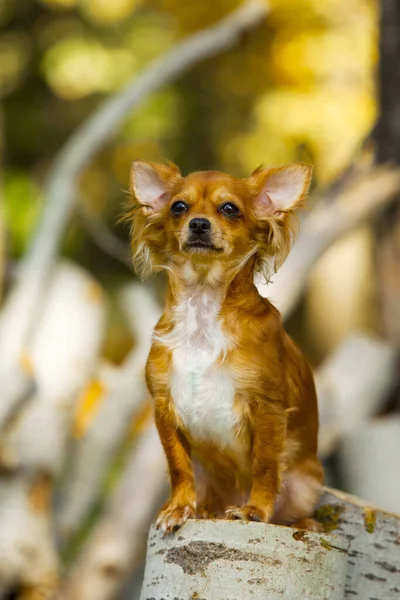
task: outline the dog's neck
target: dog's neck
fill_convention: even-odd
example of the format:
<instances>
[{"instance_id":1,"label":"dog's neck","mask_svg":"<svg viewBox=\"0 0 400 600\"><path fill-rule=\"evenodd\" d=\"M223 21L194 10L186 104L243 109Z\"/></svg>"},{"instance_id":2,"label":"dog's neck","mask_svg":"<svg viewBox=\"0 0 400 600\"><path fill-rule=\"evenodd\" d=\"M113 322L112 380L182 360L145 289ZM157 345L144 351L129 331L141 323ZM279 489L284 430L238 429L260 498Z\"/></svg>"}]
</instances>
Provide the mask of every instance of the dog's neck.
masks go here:
<instances>
[{"instance_id":1,"label":"dog's neck","mask_svg":"<svg viewBox=\"0 0 400 600\"><path fill-rule=\"evenodd\" d=\"M214 298L221 305L227 302L234 302L236 298L242 298L249 292L255 290L254 281L254 262L251 258L246 264L238 269L238 266L228 267L218 262L206 265L193 264L188 261L178 268L168 272L168 278L169 282L168 291L168 305L173 306L179 304L183 299L200 293L204 293Z\"/></svg>"}]
</instances>

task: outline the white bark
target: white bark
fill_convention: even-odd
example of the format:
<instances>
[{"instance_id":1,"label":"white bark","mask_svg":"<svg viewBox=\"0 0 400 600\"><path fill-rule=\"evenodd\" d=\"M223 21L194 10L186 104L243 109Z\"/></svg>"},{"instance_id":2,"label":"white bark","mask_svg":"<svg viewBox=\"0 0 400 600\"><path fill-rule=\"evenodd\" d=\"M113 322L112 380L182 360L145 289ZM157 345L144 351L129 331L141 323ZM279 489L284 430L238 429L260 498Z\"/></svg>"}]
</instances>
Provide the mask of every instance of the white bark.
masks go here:
<instances>
[{"instance_id":1,"label":"white bark","mask_svg":"<svg viewBox=\"0 0 400 600\"><path fill-rule=\"evenodd\" d=\"M121 480L102 517L90 537L81 555L76 561L60 592L59 600L114 600L132 570L142 558L148 528L162 501L161 496L167 485L166 468L166 461L160 444L155 426L151 425L142 434L137 447L133 452L130 460Z\"/></svg>"},{"instance_id":2,"label":"white bark","mask_svg":"<svg viewBox=\"0 0 400 600\"><path fill-rule=\"evenodd\" d=\"M322 198L308 216L302 221L300 233L287 260L277 273L273 276L271 284L265 284L262 280L257 280L257 287L262 297L268 297L281 312L285 319L289 316L304 291L310 271L319 258L336 240L375 215L380 211L397 195L400 185L400 171L391 169L387 167L378 167L360 175L335 196L327 202Z\"/></svg>"},{"instance_id":3,"label":"white bark","mask_svg":"<svg viewBox=\"0 0 400 600\"><path fill-rule=\"evenodd\" d=\"M400 439L400 415L393 414L388 416L359 424L357 428L345 434L341 440L338 453L338 464L342 486L349 492L360 496L377 505L400 514L400 479L399 475Z\"/></svg>"},{"instance_id":4,"label":"white bark","mask_svg":"<svg viewBox=\"0 0 400 600\"><path fill-rule=\"evenodd\" d=\"M334 533L342 536L349 541L346 577L345 598L353 600L398 600L400 592L400 516L376 508L357 498L338 491L327 489L320 503L319 518L329 530L334 529Z\"/></svg>"},{"instance_id":5,"label":"white bark","mask_svg":"<svg viewBox=\"0 0 400 600\"><path fill-rule=\"evenodd\" d=\"M306 532L298 534L295 529L262 524L219 521L190 521L175 535L164 538L152 528L149 537L145 575L141 600L181 600L189 598L205 600L232 600L252 598L262 600L306 600L357 598L361 600L396 600L400 592L400 517L371 508L358 499L333 490L326 490L316 515L327 533L321 534Z\"/></svg>"},{"instance_id":6,"label":"white bark","mask_svg":"<svg viewBox=\"0 0 400 600\"><path fill-rule=\"evenodd\" d=\"M396 348L383 341L371 338L361 333L354 333L346 339L325 361L315 374L318 399L320 423L319 450L322 457L329 454L338 446L341 436L349 434L379 412L382 408L390 392L396 383L398 366L398 352ZM353 490L356 495L367 497L358 490Z\"/></svg>"},{"instance_id":7,"label":"white bark","mask_svg":"<svg viewBox=\"0 0 400 600\"><path fill-rule=\"evenodd\" d=\"M146 567L141 600L168 600L194 598L205 600L231 600L244 599L267 600L343 600L346 571L346 551L349 544L347 540L333 535L322 535L310 532L304 535L290 528L264 524L222 521L197 521L188 522L176 535L164 537L152 527L148 542Z\"/></svg>"},{"instance_id":8,"label":"white bark","mask_svg":"<svg viewBox=\"0 0 400 600\"><path fill-rule=\"evenodd\" d=\"M0 437L0 462L3 470L0 485L0 545L2 560L0 571L0 591L15 583L41 594L43 598L50 598L56 584L58 559L53 540L50 500L53 480L58 475L64 459L65 448L75 401L97 363L102 344L104 331L105 303L100 286L81 268L64 263L57 268L49 284L47 298L43 308L36 335L26 357L36 382L36 390L34 395L20 412L17 419L10 422Z\"/></svg>"},{"instance_id":9,"label":"white bark","mask_svg":"<svg viewBox=\"0 0 400 600\"><path fill-rule=\"evenodd\" d=\"M26 360L30 363L36 387L34 396L18 416L17 423L8 430L1 440L2 447L6 453L18 457L17 461L26 468L42 469L46 472L57 472L63 460L64 446L69 429L74 403L86 384L87 379L93 372L98 360L103 341L105 322L105 304L102 290L95 280L82 269L71 264L64 263L56 270L48 288L48 293L41 318L37 324L38 329L31 345L27 350Z\"/></svg>"},{"instance_id":10,"label":"white bark","mask_svg":"<svg viewBox=\"0 0 400 600\"><path fill-rule=\"evenodd\" d=\"M48 494L46 489L40 489L33 479L26 477L14 477L0 483L0 596L16 586L22 585L28 588L41 589L43 593L43 600L51 597L58 580L58 557L53 543L51 526L45 498L43 504L39 496Z\"/></svg>"},{"instance_id":11,"label":"white bark","mask_svg":"<svg viewBox=\"0 0 400 600\"><path fill-rule=\"evenodd\" d=\"M66 538L75 532L89 512L99 495L103 479L119 445L131 423L132 419L147 397L147 392L144 379L144 368L150 348L152 331L161 314L160 308L150 292L142 284L132 284L124 288L120 294L120 300L135 339L135 345L120 368L103 368L95 378L103 383L105 393L97 413L84 437L74 445L69 471L65 482L58 519L59 527L62 537Z\"/></svg>"}]
</instances>

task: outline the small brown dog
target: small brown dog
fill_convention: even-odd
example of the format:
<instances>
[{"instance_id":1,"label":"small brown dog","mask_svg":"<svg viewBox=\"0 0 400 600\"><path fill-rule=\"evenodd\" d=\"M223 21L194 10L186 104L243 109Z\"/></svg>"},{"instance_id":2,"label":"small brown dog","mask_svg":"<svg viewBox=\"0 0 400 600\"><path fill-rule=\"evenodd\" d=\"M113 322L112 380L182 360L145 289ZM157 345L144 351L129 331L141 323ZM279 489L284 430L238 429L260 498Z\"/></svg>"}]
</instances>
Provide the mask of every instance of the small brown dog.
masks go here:
<instances>
[{"instance_id":1,"label":"small brown dog","mask_svg":"<svg viewBox=\"0 0 400 600\"><path fill-rule=\"evenodd\" d=\"M303 355L283 329L279 312L259 294L253 282L255 273L260 272L267 277L282 264L291 246L296 219L293 211L301 205L311 180L311 168L301 163L279 168L259 168L248 178L240 179L218 172L197 172L183 178L176 165L134 161L131 182L133 207L131 211L133 260L138 272L144 277L157 270L167 270L169 281L166 308L156 328L146 370L147 383L155 404L156 425L168 460L171 483L171 497L158 516L157 525L166 533L179 528L188 518L225 516L229 518L308 526L320 494L323 472L317 457L318 414L313 375Z\"/></svg>"}]
</instances>

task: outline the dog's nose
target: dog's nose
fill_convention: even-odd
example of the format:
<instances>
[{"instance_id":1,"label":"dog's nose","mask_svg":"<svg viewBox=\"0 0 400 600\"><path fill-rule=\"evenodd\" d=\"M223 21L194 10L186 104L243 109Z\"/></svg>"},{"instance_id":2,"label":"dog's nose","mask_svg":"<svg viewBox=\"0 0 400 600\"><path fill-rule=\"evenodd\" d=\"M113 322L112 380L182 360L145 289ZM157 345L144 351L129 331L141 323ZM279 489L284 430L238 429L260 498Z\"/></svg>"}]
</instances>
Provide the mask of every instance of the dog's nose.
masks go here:
<instances>
[{"instance_id":1,"label":"dog's nose","mask_svg":"<svg viewBox=\"0 0 400 600\"><path fill-rule=\"evenodd\" d=\"M192 232L197 234L200 235L207 233L211 228L211 223L208 219L204 218L193 218L189 223L189 227Z\"/></svg>"}]
</instances>

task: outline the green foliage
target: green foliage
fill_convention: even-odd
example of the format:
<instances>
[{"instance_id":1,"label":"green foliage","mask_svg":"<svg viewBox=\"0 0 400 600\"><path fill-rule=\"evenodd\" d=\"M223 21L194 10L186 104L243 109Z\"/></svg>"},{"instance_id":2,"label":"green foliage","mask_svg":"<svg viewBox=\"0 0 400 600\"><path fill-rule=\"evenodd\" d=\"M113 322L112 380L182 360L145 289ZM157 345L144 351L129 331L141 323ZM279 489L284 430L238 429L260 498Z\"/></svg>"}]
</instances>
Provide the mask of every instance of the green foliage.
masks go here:
<instances>
[{"instance_id":1,"label":"green foliage","mask_svg":"<svg viewBox=\"0 0 400 600\"><path fill-rule=\"evenodd\" d=\"M5 206L5 214L11 239L11 245L12 251L15 256L21 256L25 248L26 242L32 231L37 219L41 205L41 194L39 188L35 183L28 173L17 169L7 169L4 184Z\"/></svg>"}]
</instances>

